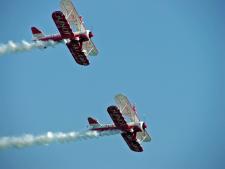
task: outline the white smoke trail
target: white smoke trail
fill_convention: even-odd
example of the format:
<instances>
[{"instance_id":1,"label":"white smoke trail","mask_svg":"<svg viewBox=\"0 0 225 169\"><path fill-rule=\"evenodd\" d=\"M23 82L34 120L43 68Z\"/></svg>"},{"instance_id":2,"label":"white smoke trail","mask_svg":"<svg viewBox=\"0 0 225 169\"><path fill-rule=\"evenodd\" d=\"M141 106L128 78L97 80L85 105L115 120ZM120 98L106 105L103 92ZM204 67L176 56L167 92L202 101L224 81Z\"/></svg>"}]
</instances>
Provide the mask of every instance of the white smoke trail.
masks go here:
<instances>
[{"instance_id":1,"label":"white smoke trail","mask_svg":"<svg viewBox=\"0 0 225 169\"><path fill-rule=\"evenodd\" d=\"M48 145L48 144L56 142L63 143L81 140L83 139L87 139L96 138L102 136L106 136L116 134L120 133L117 131L101 132L86 130L88 131L80 132L70 132L66 133L60 132L55 133L51 132L47 132L46 134L36 136L29 134L24 135L20 137L4 137L0 138L0 150L10 148L23 148L35 145Z\"/></svg>"},{"instance_id":2,"label":"white smoke trail","mask_svg":"<svg viewBox=\"0 0 225 169\"><path fill-rule=\"evenodd\" d=\"M16 43L12 41L10 41L6 44L0 44L0 55L3 55L11 53L15 53L20 52L29 51L36 48L43 48L51 46L54 46L59 43L57 42L55 42L51 40L49 41L38 41L28 42L24 40L22 41L20 42L22 43Z\"/></svg>"}]
</instances>

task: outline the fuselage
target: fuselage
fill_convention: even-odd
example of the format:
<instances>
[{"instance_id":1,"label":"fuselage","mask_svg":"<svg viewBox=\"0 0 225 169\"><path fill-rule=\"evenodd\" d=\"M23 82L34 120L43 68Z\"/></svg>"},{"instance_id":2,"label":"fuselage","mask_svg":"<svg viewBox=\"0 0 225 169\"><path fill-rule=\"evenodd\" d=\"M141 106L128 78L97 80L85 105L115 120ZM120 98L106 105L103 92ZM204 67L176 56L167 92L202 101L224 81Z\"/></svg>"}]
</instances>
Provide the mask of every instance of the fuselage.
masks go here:
<instances>
[{"instance_id":1,"label":"fuselage","mask_svg":"<svg viewBox=\"0 0 225 169\"><path fill-rule=\"evenodd\" d=\"M83 32L73 32L73 35L69 36L71 37L64 38L60 35L62 34L58 34L48 35L44 37L39 38L38 40L43 41L49 41L51 40L56 42L60 42L66 39L68 39L73 40L73 39L81 42L88 41L92 36L93 38L93 35L91 31L87 30Z\"/></svg>"},{"instance_id":2,"label":"fuselage","mask_svg":"<svg viewBox=\"0 0 225 169\"><path fill-rule=\"evenodd\" d=\"M90 130L93 130L101 132L102 130L102 132L105 131L110 131L114 130L124 132L142 132L146 127L144 126L146 126L144 122L140 122L136 123L135 122L131 122L127 123L128 128L127 126L127 128L122 128L124 129L116 127L114 124L102 124L94 126L91 126Z\"/></svg>"}]
</instances>

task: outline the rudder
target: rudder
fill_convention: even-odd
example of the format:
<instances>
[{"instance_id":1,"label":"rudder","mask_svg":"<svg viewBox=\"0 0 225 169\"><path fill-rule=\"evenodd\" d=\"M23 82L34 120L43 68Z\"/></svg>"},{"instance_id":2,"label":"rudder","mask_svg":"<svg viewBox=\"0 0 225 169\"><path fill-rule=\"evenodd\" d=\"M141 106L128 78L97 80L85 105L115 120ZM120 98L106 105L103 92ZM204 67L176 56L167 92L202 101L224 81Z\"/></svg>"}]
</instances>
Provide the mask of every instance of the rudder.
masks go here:
<instances>
[{"instance_id":1,"label":"rudder","mask_svg":"<svg viewBox=\"0 0 225 169\"><path fill-rule=\"evenodd\" d=\"M91 117L88 117L88 121L89 125L93 127L96 126L100 126L100 123L95 119Z\"/></svg>"},{"instance_id":2,"label":"rudder","mask_svg":"<svg viewBox=\"0 0 225 169\"><path fill-rule=\"evenodd\" d=\"M31 27L32 34L34 39L39 39L45 37L44 33L42 31L35 27Z\"/></svg>"}]
</instances>

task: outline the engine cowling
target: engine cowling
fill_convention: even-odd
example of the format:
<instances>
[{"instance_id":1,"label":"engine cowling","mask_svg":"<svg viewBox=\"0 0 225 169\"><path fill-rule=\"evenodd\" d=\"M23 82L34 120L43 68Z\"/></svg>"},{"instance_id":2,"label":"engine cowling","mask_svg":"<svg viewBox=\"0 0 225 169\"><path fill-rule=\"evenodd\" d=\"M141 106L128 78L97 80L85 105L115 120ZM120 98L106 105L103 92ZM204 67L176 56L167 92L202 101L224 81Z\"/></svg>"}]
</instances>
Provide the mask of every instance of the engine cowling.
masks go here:
<instances>
[{"instance_id":1,"label":"engine cowling","mask_svg":"<svg viewBox=\"0 0 225 169\"><path fill-rule=\"evenodd\" d=\"M92 32L90 30L89 34L89 38L92 38L94 36Z\"/></svg>"},{"instance_id":2,"label":"engine cowling","mask_svg":"<svg viewBox=\"0 0 225 169\"><path fill-rule=\"evenodd\" d=\"M142 127L142 128L144 131L147 127L146 123L143 122Z\"/></svg>"}]
</instances>

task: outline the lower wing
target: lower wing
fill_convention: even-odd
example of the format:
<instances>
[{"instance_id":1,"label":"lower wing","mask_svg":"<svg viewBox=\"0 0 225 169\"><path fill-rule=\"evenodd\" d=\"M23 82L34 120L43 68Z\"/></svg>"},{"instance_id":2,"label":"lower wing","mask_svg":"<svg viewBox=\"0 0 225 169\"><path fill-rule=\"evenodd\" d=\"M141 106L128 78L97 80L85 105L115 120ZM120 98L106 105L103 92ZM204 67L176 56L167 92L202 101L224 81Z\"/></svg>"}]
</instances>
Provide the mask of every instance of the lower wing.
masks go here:
<instances>
[{"instance_id":1,"label":"lower wing","mask_svg":"<svg viewBox=\"0 0 225 169\"><path fill-rule=\"evenodd\" d=\"M108 112L114 123L117 128L123 131L128 131L129 128L127 123L123 117L119 109L115 106L109 106L107 109Z\"/></svg>"},{"instance_id":2,"label":"lower wing","mask_svg":"<svg viewBox=\"0 0 225 169\"><path fill-rule=\"evenodd\" d=\"M86 56L82 50L78 42L74 40L70 41L70 42L66 44L70 51L73 57L78 64L86 66L89 65L89 62Z\"/></svg>"},{"instance_id":3,"label":"lower wing","mask_svg":"<svg viewBox=\"0 0 225 169\"><path fill-rule=\"evenodd\" d=\"M52 13L52 17L62 37L62 38L69 39L73 37L74 36L71 28L70 27L70 26L64 15L61 11L56 11Z\"/></svg>"},{"instance_id":4,"label":"lower wing","mask_svg":"<svg viewBox=\"0 0 225 169\"><path fill-rule=\"evenodd\" d=\"M143 150L142 146L136 141L132 139L132 135L128 133L123 133L121 134L124 139L131 150L135 151L136 152L142 152Z\"/></svg>"}]
</instances>

